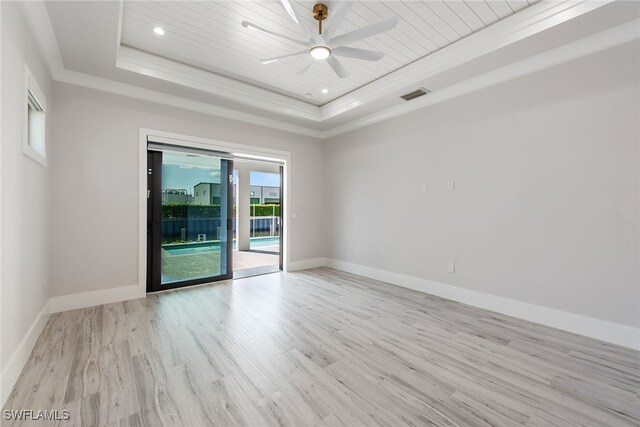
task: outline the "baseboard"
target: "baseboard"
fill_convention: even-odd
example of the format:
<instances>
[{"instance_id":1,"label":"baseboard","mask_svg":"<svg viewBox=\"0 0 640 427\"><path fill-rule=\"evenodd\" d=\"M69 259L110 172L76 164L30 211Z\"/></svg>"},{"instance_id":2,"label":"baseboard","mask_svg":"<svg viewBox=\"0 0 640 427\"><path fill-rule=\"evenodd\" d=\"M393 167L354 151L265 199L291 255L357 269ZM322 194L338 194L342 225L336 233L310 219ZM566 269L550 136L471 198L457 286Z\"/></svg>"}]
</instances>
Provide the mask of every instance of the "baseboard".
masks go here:
<instances>
[{"instance_id":1,"label":"baseboard","mask_svg":"<svg viewBox=\"0 0 640 427\"><path fill-rule=\"evenodd\" d=\"M287 270L289 272L296 271L325 266L325 258L315 258L313 259L309 259L298 261L288 263Z\"/></svg>"},{"instance_id":2,"label":"baseboard","mask_svg":"<svg viewBox=\"0 0 640 427\"><path fill-rule=\"evenodd\" d=\"M532 304L445 284L424 279L333 259L326 259L324 264L328 267L396 285L485 309L559 329L627 347L640 350L640 329L629 326Z\"/></svg>"},{"instance_id":3,"label":"baseboard","mask_svg":"<svg viewBox=\"0 0 640 427\"><path fill-rule=\"evenodd\" d=\"M11 392L14 385L18 378L51 314L64 311L123 301L144 297L144 293L138 285L127 286L97 291L81 293L50 298L46 303L27 333L7 363L0 376L0 408L4 405Z\"/></svg>"},{"instance_id":4,"label":"baseboard","mask_svg":"<svg viewBox=\"0 0 640 427\"><path fill-rule=\"evenodd\" d=\"M9 359L5 367L0 375L0 408L3 407L12 390L15 383L19 377L32 351L51 314L50 307L50 300L48 300L20 343Z\"/></svg>"},{"instance_id":5,"label":"baseboard","mask_svg":"<svg viewBox=\"0 0 640 427\"><path fill-rule=\"evenodd\" d=\"M51 312L54 313L83 308L140 298L144 298L145 294L138 285L132 285L123 287L113 288L96 291L60 296L51 298Z\"/></svg>"}]
</instances>

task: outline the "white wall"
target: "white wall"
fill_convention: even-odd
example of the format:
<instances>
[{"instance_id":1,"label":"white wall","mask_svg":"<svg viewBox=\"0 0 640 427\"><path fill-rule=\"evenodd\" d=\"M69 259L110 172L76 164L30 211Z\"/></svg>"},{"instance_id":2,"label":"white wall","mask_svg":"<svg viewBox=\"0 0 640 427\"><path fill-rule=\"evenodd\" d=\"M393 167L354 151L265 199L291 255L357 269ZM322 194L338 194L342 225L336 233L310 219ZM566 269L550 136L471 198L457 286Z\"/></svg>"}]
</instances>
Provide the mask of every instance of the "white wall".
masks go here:
<instances>
[{"instance_id":1,"label":"white wall","mask_svg":"<svg viewBox=\"0 0 640 427\"><path fill-rule=\"evenodd\" d=\"M0 2L2 10L1 75L2 111L1 180L2 190L1 282L2 290L0 339L1 343L0 360L3 384L12 384L12 376L17 375L27 355L18 354L22 350L30 351L29 346L21 346L48 301L48 291L43 291L43 283L48 279L48 256L49 167L43 167L22 153L21 143L23 98L23 63L27 63L47 99L48 107L47 121L53 110L51 106L53 100L52 83L19 2ZM51 128L49 120L45 139L51 149ZM8 391L3 385L1 402Z\"/></svg>"},{"instance_id":2,"label":"white wall","mask_svg":"<svg viewBox=\"0 0 640 427\"><path fill-rule=\"evenodd\" d=\"M639 228L639 90L640 66L637 41L443 103L326 140L325 159L329 213L327 225L327 258L398 273L634 327L640 327ZM447 273L447 264L456 263L456 274ZM455 180L455 191L447 191L447 181ZM422 183L429 185L426 194L419 191Z\"/></svg>"},{"instance_id":3,"label":"white wall","mask_svg":"<svg viewBox=\"0 0 640 427\"><path fill-rule=\"evenodd\" d=\"M52 204L51 214L52 230L50 251L52 267L52 296L58 296L135 285L138 281L138 146L139 128L147 128L291 152L291 207L297 218L291 221L290 232L292 237L290 250L292 262L322 257L324 253L322 226L322 198L317 196L323 189L322 146L319 140L155 104L56 82L54 90L53 138L55 143L50 153L52 161L52 180L55 184L51 190Z\"/></svg>"}]
</instances>

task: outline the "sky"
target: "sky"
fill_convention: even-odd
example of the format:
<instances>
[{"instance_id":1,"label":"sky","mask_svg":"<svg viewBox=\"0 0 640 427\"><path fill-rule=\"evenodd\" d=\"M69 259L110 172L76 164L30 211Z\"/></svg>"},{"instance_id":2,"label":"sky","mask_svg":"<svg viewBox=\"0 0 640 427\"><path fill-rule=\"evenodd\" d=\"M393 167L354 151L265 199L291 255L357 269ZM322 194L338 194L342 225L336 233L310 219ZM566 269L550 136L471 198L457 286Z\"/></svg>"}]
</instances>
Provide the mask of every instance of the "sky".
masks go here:
<instances>
[{"instance_id":1,"label":"sky","mask_svg":"<svg viewBox=\"0 0 640 427\"><path fill-rule=\"evenodd\" d=\"M250 174L250 185L261 186L280 187L280 175L275 173L253 172L253 170Z\"/></svg>"}]
</instances>

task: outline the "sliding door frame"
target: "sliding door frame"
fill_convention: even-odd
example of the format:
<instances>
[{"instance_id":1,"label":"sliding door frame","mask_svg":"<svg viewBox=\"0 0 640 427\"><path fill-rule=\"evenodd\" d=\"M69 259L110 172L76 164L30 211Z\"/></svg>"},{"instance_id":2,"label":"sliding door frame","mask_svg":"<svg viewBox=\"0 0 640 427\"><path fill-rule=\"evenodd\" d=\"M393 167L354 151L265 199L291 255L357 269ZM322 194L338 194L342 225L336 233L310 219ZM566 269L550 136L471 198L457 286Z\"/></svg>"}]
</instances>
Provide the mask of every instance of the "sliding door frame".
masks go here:
<instances>
[{"instance_id":1,"label":"sliding door frame","mask_svg":"<svg viewBox=\"0 0 640 427\"><path fill-rule=\"evenodd\" d=\"M290 216L291 218L290 187L291 153L287 151L276 150L254 146L227 142L146 128L140 128L139 135L139 195L138 276L138 297L144 297L147 291L147 177L148 173L147 162L148 141L153 141L158 143L226 153L230 153L234 158L251 160L260 159L280 163L283 167L282 181L283 185L281 202L284 208L281 209L283 234L281 242L282 258L282 271L290 271L290 244L291 236L289 232Z\"/></svg>"},{"instance_id":2,"label":"sliding door frame","mask_svg":"<svg viewBox=\"0 0 640 427\"><path fill-rule=\"evenodd\" d=\"M147 268L146 291L148 293L231 279L233 275L233 231L232 227L233 209L233 182L232 177L234 165L233 160L222 158L224 174L221 173L221 183L226 183L221 187L221 206L223 192L226 200L226 221L222 225L226 230L226 250L224 256L225 273L214 276L195 278L162 284L162 262L161 258L162 234L162 176L163 152L148 147L147 156L148 173L147 232ZM203 151L202 155L210 155ZM166 148L171 151L170 147Z\"/></svg>"},{"instance_id":3,"label":"sliding door frame","mask_svg":"<svg viewBox=\"0 0 640 427\"><path fill-rule=\"evenodd\" d=\"M147 196L147 264L146 292L152 292L156 290L153 288L155 283L161 284L161 267L160 262L154 263L154 259L160 261L161 257L162 191L162 182L161 178L156 178L157 174L162 172L162 153L157 152L147 151L147 166L148 170L147 177L147 187L148 191Z\"/></svg>"},{"instance_id":4,"label":"sliding door frame","mask_svg":"<svg viewBox=\"0 0 640 427\"><path fill-rule=\"evenodd\" d=\"M280 175L280 189L281 193L279 213L279 243L280 241L279 250L279 269L284 272L283 263L284 255L283 251L284 233L284 211L286 207L284 203L283 190L285 188L284 183L284 166L280 165L279 169Z\"/></svg>"}]
</instances>

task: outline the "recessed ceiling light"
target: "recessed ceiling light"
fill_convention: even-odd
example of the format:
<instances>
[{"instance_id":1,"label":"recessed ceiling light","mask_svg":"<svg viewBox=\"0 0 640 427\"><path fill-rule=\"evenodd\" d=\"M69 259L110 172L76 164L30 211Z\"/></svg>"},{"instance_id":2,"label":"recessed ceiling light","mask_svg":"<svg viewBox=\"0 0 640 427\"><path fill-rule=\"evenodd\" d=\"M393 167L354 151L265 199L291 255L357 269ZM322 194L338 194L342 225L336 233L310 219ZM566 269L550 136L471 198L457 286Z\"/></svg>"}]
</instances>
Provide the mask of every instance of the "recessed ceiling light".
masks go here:
<instances>
[{"instance_id":1,"label":"recessed ceiling light","mask_svg":"<svg viewBox=\"0 0 640 427\"><path fill-rule=\"evenodd\" d=\"M315 59L318 60L322 60L328 58L331 54L331 49L326 46L321 45L317 45L317 46L312 47L309 51L310 56Z\"/></svg>"},{"instance_id":2,"label":"recessed ceiling light","mask_svg":"<svg viewBox=\"0 0 640 427\"><path fill-rule=\"evenodd\" d=\"M324 94L327 94L328 93L328 89L324 88L326 89L322 89L322 93Z\"/></svg>"},{"instance_id":3,"label":"recessed ceiling light","mask_svg":"<svg viewBox=\"0 0 640 427\"><path fill-rule=\"evenodd\" d=\"M160 27L155 27L153 31L154 31L155 34L160 35L164 35L165 33L164 29Z\"/></svg>"},{"instance_id":4,"label":"recessed ceiling light","mask_svg":"<svg viewBox=\"0 0 640 427\"><path fill-rule=\"evenodd\" d=\"M312 94L310 93L306 93L305 92L304 97L308 99L312 97Z\"/></svg>"}]
</instances>

